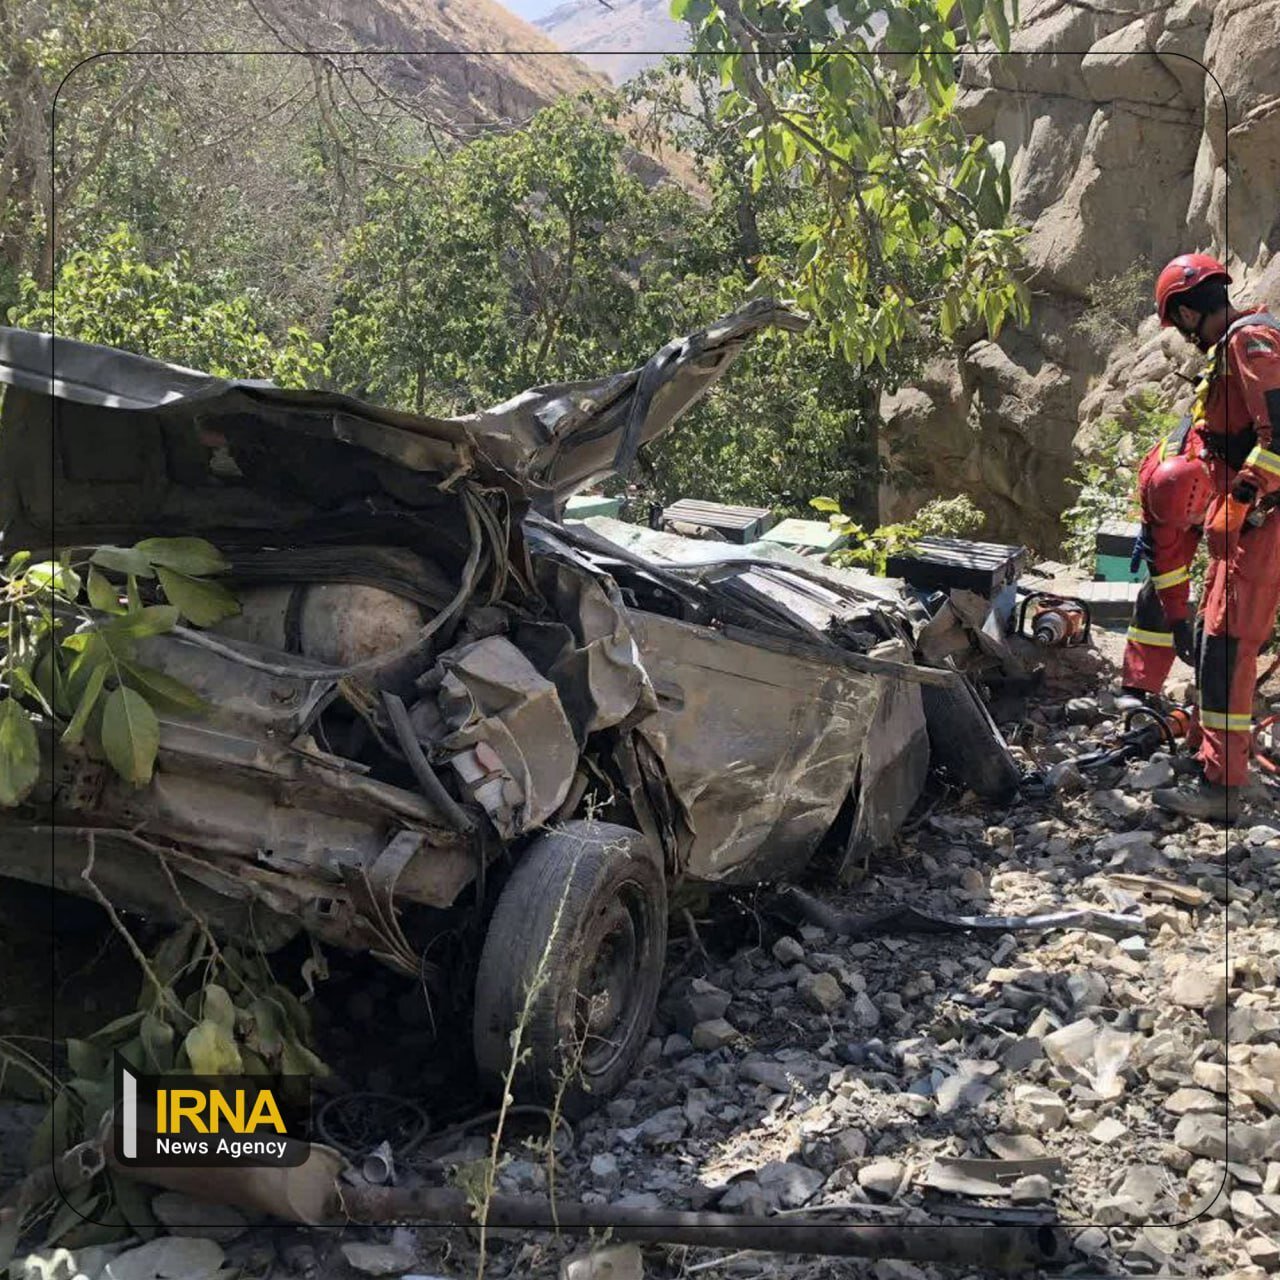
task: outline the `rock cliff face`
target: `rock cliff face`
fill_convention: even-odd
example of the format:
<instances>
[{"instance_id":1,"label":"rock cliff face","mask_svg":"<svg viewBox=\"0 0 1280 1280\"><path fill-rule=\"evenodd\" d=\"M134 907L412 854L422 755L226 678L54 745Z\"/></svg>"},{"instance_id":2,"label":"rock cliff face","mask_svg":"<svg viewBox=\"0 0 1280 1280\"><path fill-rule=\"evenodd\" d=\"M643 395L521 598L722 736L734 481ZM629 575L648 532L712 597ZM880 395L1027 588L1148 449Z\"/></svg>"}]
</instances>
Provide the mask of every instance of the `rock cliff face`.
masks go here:
<instances>
[{"instance_id":1,"label":"rock cliff face","mask_svg":"<svg viewBox=\"0 0 1280 1280\"><path fill-rule=\"evenodd\" d=\"M1014 216L1030 229L1026 242L1034 300L1030 325L965 345L958 356L934 360L919 383L885 400L884 450L916 481L881 493L881 518L900 519L930 493L970 492L990 514L987 532L1053 550L1061 536L1057 518L1074 496L1066 481L1092 425L1147 387L1179 395L1178 371L1195 367L1187 346L1148 317L1133 330L1108 336L1082 323L1092 288L1135 267L1146 276L1179 251L1203 247L1228 256L1240 302L1280 303L1280 0L1179 0L1172 4L1118 0L1105 6L1060 0L1032 0L1008 56L979 51L965 60L958 106L966 127L1005 144L1011 160Z\"/></svg>"}]
</instances>

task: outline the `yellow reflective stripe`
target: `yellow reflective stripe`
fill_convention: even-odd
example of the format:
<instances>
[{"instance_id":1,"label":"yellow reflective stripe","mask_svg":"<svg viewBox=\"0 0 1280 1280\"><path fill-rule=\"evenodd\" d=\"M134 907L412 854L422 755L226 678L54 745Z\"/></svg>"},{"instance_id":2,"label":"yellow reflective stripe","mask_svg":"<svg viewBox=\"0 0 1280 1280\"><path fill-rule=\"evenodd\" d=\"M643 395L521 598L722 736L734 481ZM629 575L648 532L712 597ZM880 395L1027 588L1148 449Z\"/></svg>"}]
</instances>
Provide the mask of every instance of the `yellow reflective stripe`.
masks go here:
<instances>
[{"instance_id":1,"label":"yellow reflective stripe","mask_svg":"<svg viewBox=\"0 0 1280 1280\"><path fill-rule=\"evenodd\" d=\"M1158 591L1170 588L1190 580L1189 566L1184 565L1152 578L1153 587Z\"/></svg>"},{"instance_id":2,"label":"yellow reflective stripe","mask_svg":"<svg viewBox=\"0 0 1280 1280\"><path fill-rule=\"evenodd\" d=\"M1206 728L1231 732L1249 732L1252 728L1252 716L1246 713L1238 714L1217 712L1201 709L1200 718L1202 725Z\"/></svg>"},{"instance_id":3,"label":"yellow reflective stripe","mask_svg":"<svg viewBox=\"0 0 1280 1280\"><path fill-rule=\"evenodd\" d=\"M1132 626L1127 630L1127 639L1132 642L1160 647L1173 647L1173 637L1171 632L1165 632L1151 631Z\"/></svg>"},{"instance_id":4,"label":"yellow reflective stripe","mask_svg":"<svg viewBox=\"0 0 1280 1280\"><path fill-rule=\"evenodd\" d=\"M1276 475L1280 476L1280 455L1257 445L1248 455L1245 460L1245 465L1258 468Z\"/></svg>"}]
</instances>

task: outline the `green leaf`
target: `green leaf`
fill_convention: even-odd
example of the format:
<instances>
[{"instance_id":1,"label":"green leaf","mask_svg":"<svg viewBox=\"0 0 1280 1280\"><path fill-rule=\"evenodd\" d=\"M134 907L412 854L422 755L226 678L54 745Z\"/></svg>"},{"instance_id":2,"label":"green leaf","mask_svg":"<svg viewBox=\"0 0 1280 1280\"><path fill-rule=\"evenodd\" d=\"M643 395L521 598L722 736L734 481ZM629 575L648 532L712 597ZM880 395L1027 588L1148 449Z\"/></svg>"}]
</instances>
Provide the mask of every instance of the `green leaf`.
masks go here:
<instances>
[{"instance_id":1,"label":"green leaf","mask_svg":"<svg viewBox=\"0 0 1280 1280\"><path fill-rule=\"evenodd\" d=\"M203 1018L217 1023L229 1033L234 1033L236 1012L234 1004L229 994L223 986L211 982L204 988Z\"/></svg>"},{"instance_id":2,"label":"green leaf","mask_svg":"<svg viewBox=\"0 0 1280 1280\"><path fill-rule=\"evenodd\" d=\"M104 1049L86 1040L68 1039L66 1045L68 1063L74 1075L88 1079L97 1079L107 1075L108 1055Z\"/></svg>"},{"instance_id":3,"label":"green leaf","mask_svg":"<svg viewBox=\"0 0 1280 1280\"><path fill-rule=\"evenodd\" d=\"M197 626L208 627L240 612L240 604L227 589L216 583L199 580L166 568L158 568L158 573L166 598L181 611L182 615Z\"/></svg>"},{"instance_id":4,"label":"green leaf","mask_svg":"<svg viewBox=\"0 0 1280 1280\"><path fill-rule=\"evenodd\" d=\"M1004 6L1004 0L985 0L985 16L988 29L999 51L1003 53L1008 51L1010 43L1010 30Z\"/></svg>"},{"instance_id":5,"label":"green leaf","mask_svg":"<svg viewBox=\"0 0 1280 1280\"><path fill-rule=\"evenodd\" d=\"M150 783L159 745L159 725L154 711L142 696L132 689L121 687L112 691L105 703L102 726L102 747L108 761L122 778L137 785Z\"/></svg>"},{"instance_id":6,"label":"green leaf","mask_svg":"<svg viewBox=\"0 0 1280 1280\"><path fill-rule=\"evenodd\" d=\"M31 674L22 666L16 666L9 669L8 676L12 692L28 698L37 703L48 716L54 714L49 700Z\"/></svg>"},{"instance_id":7,"label":"green leaf","mask_svg":"<svg viewBox=\"0 0 1280 1280\"><path fill-rule=\"evenodd\" d=\"M841 505L838 501L827 497L815 497L810 499L809 505L816 510L829 513L840 514L842 510Z\"/></svg>"},{"instance_id":8,"label":"green leaf","mask_svg":"<svg viewBox=\"0 0 1280 1280\"><path fill-rule=\"evenodd\" d=\"M282 1031L287 1019L283 1010L277 1002L266 998L257 998L251 1003L250 1012L253 1022L253 1029L250 1035L250 1044L266 1059L274 1059L281 1053L283 1046Z\"/></svg>"},{"instance_id":9,"label":"green leaf","mask_svg":"<svg viewBox=\"0 0 1280 1280\"><path fill-rule=\"evenodd\" d=\"M0 700L0 807L14 807L23 801L38 782L40 767L40 749L35 727L27 711L11 697Z\"/></svg>"},{"instance_id":10,"label":"green leaf","mask_svg":"<svg viewBox=\"0 0 1280 1280\"><path fill-rule=\"evenodd\" d=\"M960 0L961 8L970 41L975 43L979 37L984 11L984 0Z\"/></svg>"},{"instance_id":11,"label":"green leaf","mask_svg":"<svg viewBox=\"0 0 1280 1280\"><path fill-rule=\"evenodd\" d=\"M185 684L155 669L131 662L121 661L120 668L125 683L134 688L154 705L197 713L206 713L209 709L209 704Z\"/></svg>"},{"instance_id":12,"label":"green leaf","mask_svg":"<svg viewBox=\"0 0 1280 1280\"><path fill-rule=\"evenodd\" d=\"M95 1043L105 1048L110 1048L128 1038L133 1032L145 1015L140 1009L116 1019L94 1032L89 1038Z\"/></svg>"},{"instance_id":13,"label":"green leaf","mask_svg":"<svg viewBox=\"0 0 1280 1280\"><path fill-rule=\"evenodd\" d=\"M57 656L57 649L50 647L36 664L33 675L34 680L45 703L53 709L53 713L59 716L65 716L71 714L71 707L66 704L63 692L64 678Z\"/></svg>"},{"instance_id":14,"label":"green leaf","mask_svg":"<svg viewBox=\"0 0 1280 1280\"><path fill-rule=\"evenodd\" d=\"M282 1075L306 1075L325 1076L329 1074L329 1068L314 1052L294 1039L288 1037L284 1042L281 1058L280 1071Z\"/></svg>"},{"instance_id":15,"label":"green leaf","mask_svg":"<svg viewBox=\"0 0 1280 1280\"><path fill-rule=\"evenodd\" d=\"M151 578L155 576L150 562L146 555L137 550L112 546L100 546L93 553L90 559L92 565L123 574L146 578Z\"/></svg>"},{"instance_id":16,"label":"green leaf","mask_svg":"<svg viewBox=\"0 0 1280 1280\"><path fill-rule=\"evenodd\" d=\"M108 643L119 638L129 640L164 634L172 630L179 620L179 610L174 604L148 606L121 616L102 626L99 630Z\"/></svg>"},{"instance_id":17,"label":"green leaf","mask_svg":"<svg viewBox=\"0 0 1280 1280\"><path fill-rule=\"evenodd\" d=\"M207 1019L200 1022L187 1033L183 1043L193 1073L199 1075L238 1074L242 1068L242 1060L238 1049L229 1031L216 1021Z\"/></svg>"},{"instance_id":18,"label":"green leaf","mask_svg":"<svg viewBox=\"0 0 1280 1280\"><path fill-rule=\"evenodd\" d=\"M87 580L87 592L91 606L101 611L114 614L122 612L117 588L95 567L91 566Z\"/></svg>"},{"instance_id":19,"label":"green leaf","mask_svg":"<svg viewBox=\"0 0 1280 1280\"><path fill-rule=\"evenodd\" d=\"M285 1011L290 1024L301 1039L309 1038L311 1033L311 1021L309 1013L293 993L283 986L277 985L271 989L271 997L278 1001Z\"/></svg>"},{"instance_id":20,"label":"green leaf","mask_svg":"<svg viewBox=\"0 0 1280 1280\"><path fill-rule=\"evenodd\" d=\"M173 1027L153 1013L148 1013L143 1016L140 1032L140 1038L149 1068L153 1072L162 1074L172 1070L174 1061L174 1051L175 1033Z\"/></svg>"},{"instance_id":21,"label":"green leaf","mask_svg":"<svg viewBox=\"0 0 1280 1280\"><path fill-rule=\"evenodd\" d=\"M253 1050L242 1046L241 1050L242 1066L242 1074L249 1076L264 1076L273 1073L266 1060Z\"/></svg>"},{"instance_id":22,"label":"green leaf","mask_svg":"<svg viewBox=\"0 0 1280 1280\"><path fill-rule=\"evenodd\" d=\"M104 1066L102 1075L92 1078L76 1076L68 1082L68 1088L80 1102L83 1130L87 1136L96 1132L100 1121L112 1105L114 1089L113 1081Z\"/></svg>"},{"instance_id":23,"label":"green leaf","mask_svg":"<svg viewBox=\"0 0 1280 1280\"><path fill-rule=\"evenodd\" d=\"M159 981L167 985L173 984L189 965L199 960L204 952L205 940L194 921L188 921L163 941L152 960L152 969Z\"/></svg>"},{"instance_id":24,"label":"green leaf","mask_svg":"<svg viewBox=\"0 0 1280 1280\"><path fill-rule=\"evenodd\" d=\"M106 663L101 663L93 668L74 714L61 737L62 744L69 746L78 745L83 738L85 727L103 689L108 670Z\"/></svg>"},{"instance_id":25,"label":"green leaf","mask_svg":"<svg viewBox=\"0 0 1280 1280\"><path fill-rule=\"evenodd\" d=\"M190 537L176 538L154 538L144 540L136 544L134 550L144 555L153 566L174 570L185 575L200 576L225 572L229 564L216 547L202 539Z\"/></svg>"},{"instance_id":26,"label":"green leaf","mask_svg":"<svg viewBox=\"0 0 1280 1280\"><path fill-rule=\"evenodd\" d=\"M37 1127L31 1142L28 1155L28 1165L33 1168L50 1164L74 1144L71 1135L71 1114L74 1097L67 1088L62 1088L56 1094Z\"/></svg>"},{"instance_id":27,"label":"green leaf","mask_svg":"<svg viewBox=\"0 0 1280 1280\"><path fill-rule=\"evenodd\" d=\"M26 583L35 590L50 590L69 600L75 600L80 593L81 583L79 575L69 568L54 562L40 562L29 567L24 575Z\"/></svg>"},{"instance_id":28,"label":"green leaf","mask_svg":"<svg viewBox=\"0 0 1280 1280\"><path fill-rule=\"evenodd\" d=\"M42 1234L49 1243L56 1244L65 1238L75 1229L98 1220L106 1203L106 1193L94 1192L92 1184L68 1193L60 1199L59 1208Z\"/></svg>"}]
</instances>

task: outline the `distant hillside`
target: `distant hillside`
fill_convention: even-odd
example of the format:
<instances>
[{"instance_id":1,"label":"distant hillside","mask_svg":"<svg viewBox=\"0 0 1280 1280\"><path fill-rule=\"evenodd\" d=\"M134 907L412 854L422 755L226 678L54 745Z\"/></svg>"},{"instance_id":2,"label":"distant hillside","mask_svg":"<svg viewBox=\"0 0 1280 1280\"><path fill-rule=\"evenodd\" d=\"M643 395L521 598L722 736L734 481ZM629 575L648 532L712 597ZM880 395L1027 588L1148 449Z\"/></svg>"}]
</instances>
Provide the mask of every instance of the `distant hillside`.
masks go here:
<instances>
[{"instance_id":1,"label":"distant hillside","mask_svg":"<svg viewBox=\"0 0 1280 1280\"><path fill-rule=\"evenodd\" d=\"M299 45L312 48L353 47L374 50L421 50L433 56L389 57L382 63L385 77L416 97L419 93L442 115L464 124L522 119L551 102L603 83L584 63L565 53L547 36L492 0L271 0L266 8L278 16Z\"/></svg>"},{"instance_id":2,"label":"distant hillside","mask_svg":"<svg viewBox=\"0 0 1280 1280\"><path fill-rule=\"evenodd\" d=\"M621 83L659 61L664 53L684 51L690 44L690 28L670 18L670 0L611 0L608 8L598 0L568 0L541 18L535 24L559 47L575 54L590 67L607 75L616 83Z\"/></svg>"}]
</instances>

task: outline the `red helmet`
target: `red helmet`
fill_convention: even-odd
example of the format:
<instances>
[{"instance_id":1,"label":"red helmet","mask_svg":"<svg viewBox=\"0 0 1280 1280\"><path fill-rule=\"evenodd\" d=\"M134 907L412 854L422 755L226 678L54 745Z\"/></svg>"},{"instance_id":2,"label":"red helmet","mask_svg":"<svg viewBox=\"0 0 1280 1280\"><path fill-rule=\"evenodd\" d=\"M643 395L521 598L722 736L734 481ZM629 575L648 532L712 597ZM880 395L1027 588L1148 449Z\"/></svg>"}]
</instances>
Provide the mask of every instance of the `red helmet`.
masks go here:
<instances>
[{"instance_id":1,"label":"red helmet","mask_svg":"<svg viewBox=\"0 0 1280 1280\"><path fill-rule=\"evenodd\" d=\"M1178 529L1185 529L1202 525L1214 491L1212 481L1206 466L1199 458L1183 455L1164 460L1155 470L1147 486L1144 504L1155 524Z\"/></svg>"},{"instance_id":2,"label":"red helmet","mask_svg":"<svg viewBox=\"0 0 1280 1280\"><path fill-rule=\"evenodd\" d=\"M1193 288L1206 280L1219 279L1231 284L1231 278L1226 268L1221 262L1209 255L1200 253L1182 254L1171 260L1159 274L1155 288L1156 307L1163 327L1172 327L1173 322L1168 316L1169 305L1176 296Z\"/></svg>"}]
</instances>

